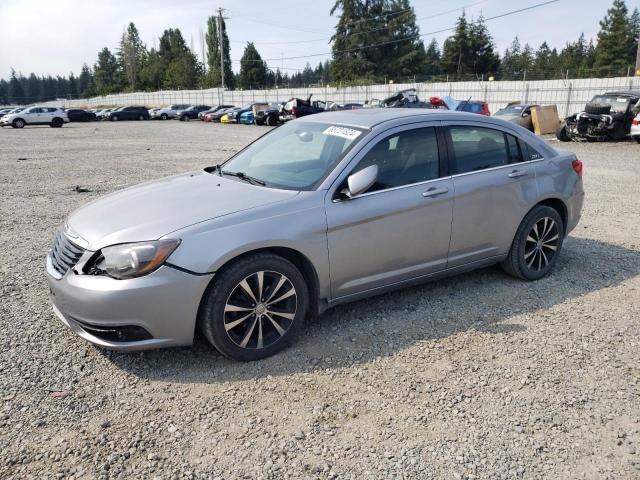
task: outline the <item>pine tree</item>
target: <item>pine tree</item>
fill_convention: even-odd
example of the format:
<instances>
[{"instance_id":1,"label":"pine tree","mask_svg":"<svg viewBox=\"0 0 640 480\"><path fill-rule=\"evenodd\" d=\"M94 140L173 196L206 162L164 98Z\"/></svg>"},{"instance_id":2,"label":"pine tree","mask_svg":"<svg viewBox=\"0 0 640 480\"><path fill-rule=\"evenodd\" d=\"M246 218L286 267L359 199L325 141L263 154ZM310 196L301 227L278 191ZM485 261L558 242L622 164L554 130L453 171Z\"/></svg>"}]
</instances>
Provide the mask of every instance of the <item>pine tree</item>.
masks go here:
<instances>
[{"instance_id":1,"label":"pine tree","mask_svg":"<svg viewBox=\"0 0 640 480\"><path fill-rule=\"evenodd\" d=\"M202 70L202 66L187 45L179 29L169 29L164 31L161 38L158 52L159 62L162 66L166 65L163 78L163 87L171 89L187 89L194 88L201 84Z\"/></svg>"},{"instance_id":2,"label":"pine tree","mask_svg":"<svg viewBox=\"0 0 640 480\"><path fill-rule=\"evenodd\" d=\"M206 81L206 85L210 87L221 87L220 59L220 55L218 25L218 17L214 16L210 16L207 21L207 31L205 36L207 48L208 68ZM223 18L222 24L223 60L225 73L224 78L225 87L229 89L235 88L235 80L230 57L230 50L229 41L226 30L226 24Z\"/></svg>"},{"instance_id":3,"label":"pine tree","mask_svg":"<svg viewBox=\"0 0 640 480\"><path fill-rule=\"evenodd\" d=\"M392 0L388 8L389 12L386 18L387 23L386 28L387 36L376 43L390 42L389 44L378 47L382 52L381 61L377 65L377 69L375 73L379 76L397 76L401 79L421 74L426 67L427 58L423 42L420 38L419 28L416 23L415 13L408 0Z\"/></svg>"},{"instance_id":4,"label":"pine tree","mask_svg":"<svg viewBox=\"0 0 640 480\"><path fill-rule=\"evenodd\" d=\"M455 75L460 78L466 73L469 73L469 62L473 61L469 52L471 44L470 37L470 28L466 18L466 13L463 11L457 22L455 30L453 35L445 40L440 63L443 73L451 75Z\"/></svg>"},{"instance_id":5,"label":"pine tree","mask_svg":"<svg viewBox=\"0 0 640 480\"><path fill-rule=\"evenodd\" d=\"M148 53L146 47L141 40L137 29L134 23L130 22L125 32L123 32L117 53L117 57L123 73L126 86L128 91L137 91L140 87L140 75L146 61Z\"/></svg>"},{"instance_id":6,"label":"pine tree","mask_svg":"<svg viewBox=\"0 0 640 480\"><path fill-rule=\"evenodd\" d=\"M426 60L425 65L424 74L428 76L433 76L437 75L441 73L440 63L441 59L440 50L437 42L434 37L429 44L426 50Z\"/></svg>"},{"instance_id":7,"label":"pine tree","mask_svg":"<svg viewBox=\"0 0 640 480\"><path fill-rule=\"evenodd\" d=\"M121 86L120 82L121 76L118 62L116 58L106 46L99 52L97 62L94 68L96 91L99 95L104 95L120 91Z\"/></svg>"},{"instance_id":8,"label":"pine tree","mask_svg":"<svg viewBox=\"0 0 640 480\"><path fill-rule=\"evenodd\" d=\"M625 75L629 66L635 63L636 49L637 44L631 17L628 17L628 10L624 0L614 0L611 8L609 8L605 17L600 23L601 28L599 32L595 55L595 68L600 75L612 74L617 75Z\"/></svg>"},{"instance_id":9,"label":"pine tree","mask_svg":"<svg viewBox=\"0 0 640 480\"><path fill-rule=\"evenodd\" d=\"M5 105L9 104L8 91L8 84L4 79L0 79L0 104Z\"/></svg>"},{"instance_id":10,"label":"pine tree","mask_svg":"<svg viewBox=\"0 0 640 480\"><path fill-rule=\"evenodd\" d=\"M267 72L267 68L257 50L252 42L249 42L245 48L244 52L240 61L240 68L239 85L241 89L262 88L266 85Z\"/></svg>"},{"instance_id":11,"label":"pine tree","mask_svg":"<svg viewBox=\"0 0 640 480\"><path fill-rule=\"evenodd\" d=\"M518 79L521 72L519 71L521 54L522 54L519 38L516 36L510 46L506 49L501 61L500 72L501 78L504 80L511 80Z\"/></svg>"},{"instance_id":12,"label":"pine tree","mask_svg":"<svg viewBox=\"0 0 640 480\"><path fill-rule=\"evenodd\" d=\"M26 102L24 103L33 103L42 100L40 97L40 79L33 73L31 73L27 80L25 92Z\"/></svg>"},{"instance_id":13,"label":"pine tree","mask_svg":"<svg viewBox=\"0 0 640 480\"><path fill-rule=\"evenodd\" d=\"M25 97L25 93L22 85L14 69L12 67L8 85L8 93L7 93L10 103L18 104L27 103Z\"/></svg>"},{"instance_id":14,"label":"pine tree","mask_svg":"<svg viewBox=\"0 0 640 480\"><path fill-rule=\"evenodd\" d=\"M95 85L94 76L92 71L88 65L85 62L82 67L81 72L78 78L78 91L81 97L86 97L95 95Z\"/></svg>"},{"instance_id":15,"label":"pine tree","mask_svg":"<svg viewBox=\"0 0 640 480\"><path fill-rule=\"evenodd\" d=\"M469 25L469 54L466 62L467 66L475 75L496 73L500 65L500 60L499 56L495 51L493 39L487 27L482 14L477 20ZM473 60L473 65L470 64Z\"/></svg>"},{"instance_id":16,"label":"pine tree","mask_svg":"<svg viewBox=\"0 0 640 480\"><path fill-rule=\"evenodd\" d=\"M68 96L73 99L74 98L78 98L79 94L78 89L78 81L73 72L70 72L68 79Z\"/></svg>"}]
</instances>

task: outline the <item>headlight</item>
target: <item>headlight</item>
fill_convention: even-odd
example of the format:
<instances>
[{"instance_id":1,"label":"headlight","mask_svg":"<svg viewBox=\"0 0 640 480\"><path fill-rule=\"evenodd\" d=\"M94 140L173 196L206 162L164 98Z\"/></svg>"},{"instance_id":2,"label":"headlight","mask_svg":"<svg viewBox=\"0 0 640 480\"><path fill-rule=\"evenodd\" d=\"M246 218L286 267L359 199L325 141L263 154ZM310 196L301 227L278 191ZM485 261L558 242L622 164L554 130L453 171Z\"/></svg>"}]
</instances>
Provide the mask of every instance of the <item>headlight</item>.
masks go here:
<instances>
[{"instance_id":1,"label":"headlight","mask_svg":"<svg viewBox=\"0 0 640 480\"><path fill-rule=\"evenodd\" d=\"M103 248L99 253L94 264L90 269L89 273L96 274L105 274L117 279L129 279L146 275L158 269L177 247L181 241L176 239L168 239L155 241L121 244Z\"/></svg>"}]
</instances>

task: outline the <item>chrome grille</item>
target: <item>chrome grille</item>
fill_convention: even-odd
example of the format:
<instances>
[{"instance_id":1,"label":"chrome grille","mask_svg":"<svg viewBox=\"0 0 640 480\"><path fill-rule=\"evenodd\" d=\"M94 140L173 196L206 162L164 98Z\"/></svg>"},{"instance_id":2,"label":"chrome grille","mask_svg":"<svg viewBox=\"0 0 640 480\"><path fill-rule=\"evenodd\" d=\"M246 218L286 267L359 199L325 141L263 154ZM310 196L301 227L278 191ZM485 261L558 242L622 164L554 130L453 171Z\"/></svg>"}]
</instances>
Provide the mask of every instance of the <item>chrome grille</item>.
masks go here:
<instances>
[{"instance_id":1,"label":"chrome grille","mask_svg":"<svg viewBox=\"0 0 640 480\"><path fill-rule=\"evenodd\" d=\"M62 230L57 234L50 252L51 263L53 267L60 275L64 275L67 271L77 263L85 250L71 241Z\"/></svg>"}]
</instances>

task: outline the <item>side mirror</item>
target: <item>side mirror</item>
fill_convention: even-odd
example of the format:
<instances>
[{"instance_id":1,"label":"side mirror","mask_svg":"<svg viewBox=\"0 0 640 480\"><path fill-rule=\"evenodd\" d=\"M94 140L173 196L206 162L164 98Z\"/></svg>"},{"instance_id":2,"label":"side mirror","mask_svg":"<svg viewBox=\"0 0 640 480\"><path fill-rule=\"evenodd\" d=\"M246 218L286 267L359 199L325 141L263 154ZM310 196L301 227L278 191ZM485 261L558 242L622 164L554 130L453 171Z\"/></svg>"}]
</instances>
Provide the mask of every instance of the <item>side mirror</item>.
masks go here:
<instances>
[{"instance_id":1,"label":"side mirror","mask_svg":"<svg viewBox=\"0 0 640 480\"><path fill-rule=\"evenodd\" d=\"M348 187L341 192L348 198L353 198L369 189L375 182L378 174L378 165L372 165L350 175L347 180Z\"/></svg>"}]
</instances>

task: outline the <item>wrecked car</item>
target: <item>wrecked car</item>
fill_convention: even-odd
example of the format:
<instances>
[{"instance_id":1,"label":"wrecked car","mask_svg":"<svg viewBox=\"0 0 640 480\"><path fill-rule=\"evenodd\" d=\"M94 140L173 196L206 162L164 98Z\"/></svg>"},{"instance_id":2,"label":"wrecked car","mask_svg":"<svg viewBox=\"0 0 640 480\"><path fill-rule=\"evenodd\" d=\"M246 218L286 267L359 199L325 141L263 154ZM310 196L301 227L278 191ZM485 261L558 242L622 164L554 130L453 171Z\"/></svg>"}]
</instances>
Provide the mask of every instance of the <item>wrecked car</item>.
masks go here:
<instances>
[{"instance_id":1,"label":"wrecked car","mask_svg":"<svg viewBox=\"0 0 640 480\"><path fill-rule=\"evenodd\" d=\"M508 121L515 123L531 131L534 131L532 120L532 109L539 106L538 104L532 104L515 102L511 102L501 109L497 111L494 115Z\"/></svg>"},{"instance_id":2,"label":"wrecked car","mask_svg":"<svg viewBox=\"0 0 640 480\"><path fill-rule=\"evenodd\" d=\"M284 122L312 114L320 113L325 111L325 102L321 101L311 101L312 94L310 94L306 100L298 98L292 98L280 107L280 115L279 117L280 121Z\"/></svg>"},{"instance_id":3,"label":"wrecked car","mask_svg":"<svg viewBox=\"0 0 640 480\"><path fill-rule=\"evenodd\" d=\"M439 109L443 109L447 110L449 109L444 101L439 97L430 97L429 102L425 102L420 100L415 89L407 89L398 92L392 96L385 99L380 102L380 107L393 108L416 108Z\"/></svg>"},{"instance_id":4,"label":"wrecked car","mask_svg":"<svg viewBox=\"0 0 640 480\"><path fill-rule=\"evenodd\" d=\"M592 100L587 103L584 110L565 119L556 131L557 138L561 141L602 141L623 139L629 135L634 117L640 112L640 91L614 91L594 96Z\"/></svg>"}]
</instances>

